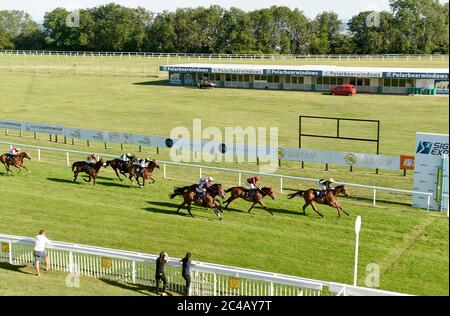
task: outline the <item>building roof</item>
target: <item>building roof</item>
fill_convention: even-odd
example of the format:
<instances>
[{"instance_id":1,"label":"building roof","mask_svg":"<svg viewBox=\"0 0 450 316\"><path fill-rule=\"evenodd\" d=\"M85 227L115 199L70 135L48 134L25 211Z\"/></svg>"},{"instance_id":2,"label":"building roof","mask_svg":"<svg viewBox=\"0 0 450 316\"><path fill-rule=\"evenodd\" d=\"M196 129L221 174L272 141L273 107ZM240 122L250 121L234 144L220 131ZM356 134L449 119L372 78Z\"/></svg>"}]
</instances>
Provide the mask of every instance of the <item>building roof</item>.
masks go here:
<instances>
[{"instance_id":1,"label":"building roof","mask_svg":"<svg viewBox=\"0 0 450 316\"><path fill-rule=\"evenodd\" d=\"M240 74L282 75L313 76L353 77L405 78L426 79L448 79L449 75L449 69L443 68L407 68L385 67L347 67L328 65L304 65L300 66L290 65L256 65L234 64L213 64L189 63L187 64L177 64L164 66L160 66L160 71L183 72L223 73Z\"/></svg>"}]
</instances>

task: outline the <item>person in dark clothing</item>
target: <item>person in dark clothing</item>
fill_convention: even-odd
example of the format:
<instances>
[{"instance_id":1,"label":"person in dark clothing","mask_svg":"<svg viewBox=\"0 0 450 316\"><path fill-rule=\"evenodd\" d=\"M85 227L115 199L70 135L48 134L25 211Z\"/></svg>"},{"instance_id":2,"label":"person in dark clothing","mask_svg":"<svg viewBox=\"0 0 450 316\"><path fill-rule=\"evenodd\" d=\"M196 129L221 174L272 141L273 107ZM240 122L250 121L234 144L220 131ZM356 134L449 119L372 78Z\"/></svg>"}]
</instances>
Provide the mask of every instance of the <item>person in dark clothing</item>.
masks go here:
<instances>
[{"instance_id":1,"label":"person in dark clothing","mask_svg":"<svg viewBox=\"0 0 450 316\"><path fill-rule=\"evenodd\" d=\"M158 296L159 292L159 285L161 280L163 283L163 293L165 293L165 291L167 283L167 279L165 273L164 267L165 265L169 260L168 254L164 252L161 252L157 260L156 261L156 273L155 277L156 283L156 293Z\"/></svg>"},{"instance_id":2,"label":"person in dark clothing","mask_svg":"<svg viewBox=\"0 0 450 316\"><path fill-rule=\"evenodd\" d=\"M185 278L186 284L186 290L185 295L188 296L190 295L190 289L191 279L190 274L191 262L191 258L192 254L191 253L187 253L185 257L181 260L182 264L182 276L184 280Z\"/></svg>"}]
</instances>

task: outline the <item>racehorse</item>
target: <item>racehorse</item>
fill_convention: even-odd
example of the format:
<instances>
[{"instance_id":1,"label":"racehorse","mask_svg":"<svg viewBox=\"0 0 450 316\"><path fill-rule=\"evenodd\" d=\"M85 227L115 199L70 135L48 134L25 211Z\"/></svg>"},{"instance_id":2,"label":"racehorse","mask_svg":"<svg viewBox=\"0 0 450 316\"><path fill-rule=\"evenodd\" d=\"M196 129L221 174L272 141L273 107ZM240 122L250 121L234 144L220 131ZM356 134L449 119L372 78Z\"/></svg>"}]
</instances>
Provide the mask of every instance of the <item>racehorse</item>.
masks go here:
<instances>
[{"instance_id":1,"label":"racehorse","mask_svg":"<svg viewBox=\"0 0 450 316\"><path fill-rule=\"evenodd\" d=\"M150 161L149 166L144 168L140 167L134 165L134 174L139 186L142 188L145 186L145 180L147 180L151 179L153 184L155 181L152 176L155 168L160 169L160 167L156 161L157 160L154 160ZM139 179L140 178L144 179L143 180L143 184L141 186ZM143 170L140 171L136 170L139 168Z\"/></svg>"},{"instance_id":2,"label":"racehorse","mask_svg":"<svg viewBox=\"0 0 450 316\"><path fill-rule=\"evenodd\" d=\"M106 167L107 165L103 161L103 159L101 159L95 163L92 167L89 166L87 162L83 161L74 162L72 166L72 170L74 173L74 177L73 181L74 183L77 179L79 172L83 172L89 175L89 180L83 179L87 182L91 182L91 179L93 179L93 183L95 186L96 178L100 171L101 167Z\"/></svg>"},{"instance_id":3,"label":"racehorse","mask_svg":"<svg viewBox=\"0 0 450 316\"><path fill-rule=\"evenodd\" d=\"M208 193L220 206L220 208L222 204L220 200L215 198L219 195L219 194L223 188L221 184L216 183L206 188L206 193ZM177 196L182 196L188 189L194 191L198 185L199 184L191 184L193 185L183 187L179 187L175 188L173 192L170 196L171 200L172 199ZM225 194L224 196L221 198L225 198Z\"/></svg>"},{"instance_id":4,"label":"racehorse","mask_svg":"<svg viewBox=\"0 0 450 316\"><path fill-rule=\"evenodd\" d=\"M337 195L342 194L346 197L350 196L344 185L339 185L334 188L326 190L324 195L321 197L318 193L317 195L318 190L314 189L300 190L294 193L288 195L288 198L291 199L297 196L303 196L305 203L303 207L303 214L306 214L305 209L310 205L312 206L313 210L317 213L322 217L324 217L317 209L315 203L324 204L337 209L338 215L340 218L340 211L343 211L346 215L350 215L340 206L340 204L337 199Z\"/></svg>"},{"instance_id":5,"label":"racehorse","mask_svg":"<svg viewBox=\"0 0 450 316\"><path fill-rule=\"evenodd\" d=\"M219 220L221 220L221 205L217 204L214 197L218 195L223 198L225 197L225 192L221 185L216 185L215 189L213 189L211 193L206 193L203 198L199 196L195 189L195 187L191 186L183 188L177 188L186 190L181 191L184 199L183 203L177 208L177 214L183 206L186 205L189 213L192 217L194 217L191 212L191 206L193 202L195 205L213 209L214 212ZM178 195L181 195L175 192L169 196L172 198L172 199Z\"/></svg>"},{"instance_id":6,"label":"racehorse","mask_svg":"<svg viewBox=\"0 0 450 316\"><path fill-rule=\"evenodd\" d=\"M22 152L16 155L15 155L10 158L8 158L12 156L10 154L6 153L0 156L0 161L5 167L7 171L7 175L12 175L12 171L10 170L9 166L14 166L14 167L19 169L18 173L19 175L22 169L23 169L27 170L30 175L31 173L26 167L23 162L24 158L31 160L31 156L26 152Z\"/></svg>"},{"instance_id":7,"label":"racehorse","mask_svg":"<svg viewBox=\"0 0 450 316\"><path fill-rule=\"evenodd\" d=\"M226 193L231 192L231 196L223 203L227 203L224 209L227 209L230 203L234 200L238 198L242 198L246 201L253 203L251 207L248 211L250 214L250 212L256 204L260 205L267 211L272 215L274 214L267 208L263 202L263 198L266 196L272 197L270 198L275 199L275 194L272 188L263 187L259 190L255 189L255 193L251 196L247 196L248 189L241 187L233 187L225 191Z\"/></svg>"},{"instance_id":8,"label":"racehorse","mask_svg":"<svg viewBox=\"0 0 450 316\"><path fill-rule=\"evenodd\" d=\"M129 161L124 161L120 159L117 158L109 161L106 161L106 166L111 166L112 168L115 172L120 181L124 181L120 177L118 171L124 176L126 176L126 174L130 174L129 175L128 177L133 184L134 186L134 182L132 178L135 176L135 171L134 164L137 160L135 156L133 156L133 158Z\"/></svg>"}]
</instances>

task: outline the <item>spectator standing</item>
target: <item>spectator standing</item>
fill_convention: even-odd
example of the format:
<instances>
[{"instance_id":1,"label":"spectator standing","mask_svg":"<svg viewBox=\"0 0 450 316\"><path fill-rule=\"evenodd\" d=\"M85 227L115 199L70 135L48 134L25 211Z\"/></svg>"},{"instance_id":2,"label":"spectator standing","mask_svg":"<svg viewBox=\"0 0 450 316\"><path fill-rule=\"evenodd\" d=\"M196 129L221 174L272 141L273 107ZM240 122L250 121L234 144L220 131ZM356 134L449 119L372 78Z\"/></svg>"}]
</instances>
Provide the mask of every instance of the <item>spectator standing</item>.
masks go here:
<instances>
[{"instance_id":1,"label":"spectator standing","mask_svg":"<svg viewBox=\"0 0 450 316\"><path fill-rule=\"evenodd\" d=\"M165 291L167 283L167 279L165 273L164 267L165 265L169 260L168 254L164 252L161 252L157 260L156 261L156 273L155 277L156 283L156 294L159 295L159 285L161 280L163 283L163 293L165 293Z\"/></svg>"},{"instance_id":2,"label":"spectator standing","mask_svg":"<svg viewBox=\"0 0 450 316\"><path fill-rule=\"evenodd\" d=\"M46 266L46 271L50 270L49 269L49 259L45 251L47 246L51 244L50 240L46 237L46 232L44 229L40 229L39 233L35 238L35 244L34 251L35 265L36 271L38 276L40 276L40 260L44 258Z\"/></svg>"},{"instance_id":3,"label":"spectator standing","mask_svg":"<svg viewBox=\"0 0 450 316\"><path fill-rule=\"evenodd\" d=\"M186 290L185 294L186 296L190 296L190 289L191 279L190 274L191 262L191 258L192 254L188 252L185 257L181 260L182 266L182 276L183 278L186 282Z\"/></svg>"}]
</instances>

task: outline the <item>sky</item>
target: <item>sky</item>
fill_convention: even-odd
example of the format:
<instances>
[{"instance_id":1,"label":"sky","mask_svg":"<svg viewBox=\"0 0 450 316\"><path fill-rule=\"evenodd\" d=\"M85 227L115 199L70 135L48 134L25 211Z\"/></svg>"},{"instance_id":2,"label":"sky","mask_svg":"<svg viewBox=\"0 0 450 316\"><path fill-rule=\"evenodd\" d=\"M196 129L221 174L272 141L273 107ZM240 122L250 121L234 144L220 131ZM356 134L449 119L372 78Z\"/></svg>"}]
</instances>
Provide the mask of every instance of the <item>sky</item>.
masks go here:
<instances>
[{"instance_id":1,"label":"sky","mask_svg":"<svg viewBox=\"0 0 450 316\"><path fill-rule=\"evenodd\" d=\"M374 10L378 11L389 10L389 0L338 0L340 1L326 0L253 0L166 0L162 1L140 0L0 0L0 10L22 10L28 12L35 20L39 21L43 20L44 13L52 10L57 7L63 7L69 10L92 7L113 2L129 7L136 7L141 6L153 12L160 12L164 10L173 11L180 7L187 7L208 6L214 4L227 8L234 6L247 11L260 8L269 7L273 5L284 6L301 9L309 18L313 18L319 13L325 11L333 11L337 13L341 19L348 19L362 11ZM441 2L448 2L448 0L441 0Z\"/></svg>"}]
</instances>

